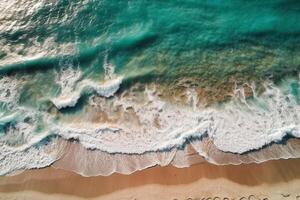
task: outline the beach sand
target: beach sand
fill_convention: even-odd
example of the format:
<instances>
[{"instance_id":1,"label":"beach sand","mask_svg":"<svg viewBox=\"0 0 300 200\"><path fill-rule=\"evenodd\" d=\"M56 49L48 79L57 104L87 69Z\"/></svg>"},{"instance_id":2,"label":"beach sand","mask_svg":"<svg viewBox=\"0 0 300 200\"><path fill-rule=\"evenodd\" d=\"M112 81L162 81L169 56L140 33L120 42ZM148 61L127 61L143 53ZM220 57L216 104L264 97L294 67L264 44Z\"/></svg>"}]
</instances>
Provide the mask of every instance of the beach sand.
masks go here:
<instances>
[{"instance_id":1,"label":"beach sand","mask_svg":"<svg viewBox=\"0 0 300 200\"><path fill-rule=\"evenodd\" d=\"M84 177L74 173L51 167L27 171L18 175L0 178L0 199L6 199L39 200L45 199L53 200L86 199L125 200L129 199L134 200L178 200L205 199L210 200L227 199L247 199L251 200L258 199L300 199L300 159L291 159L289 160L283 160L271 161L261 164L256 164L220 166L204 163L181 169L169 166L165 167L155 167L141 171L128 175L114 174L110 176Z\"/></svg>"}]
</instances>

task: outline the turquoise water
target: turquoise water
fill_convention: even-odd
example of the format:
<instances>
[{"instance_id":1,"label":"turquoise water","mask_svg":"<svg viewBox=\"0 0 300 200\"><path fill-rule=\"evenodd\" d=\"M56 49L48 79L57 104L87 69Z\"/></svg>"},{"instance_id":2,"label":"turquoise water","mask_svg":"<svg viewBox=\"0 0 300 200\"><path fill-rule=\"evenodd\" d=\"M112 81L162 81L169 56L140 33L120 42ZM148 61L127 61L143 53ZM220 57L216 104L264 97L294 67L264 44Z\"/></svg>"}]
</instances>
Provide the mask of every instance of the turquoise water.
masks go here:
<instances>
[{"instance_id":1,"label":"turquoise water","mask_svg":"<svg viewBox=\"0 0 300 200\"><path fill-rule=\"evenodd\" d=\"M125 88L138 82L159 82L172 85L176 80L192 76L200 87L218 89L228 85L231 89L233 80L249 81L250 80L261 81L271 77L275 82L285 76L296 76L300 65L299 36L300 26L299 1L233 1L119 1L56 1L39 5L37 1L30 1L26 5L15 3L3 13L4 21L2 30L0 34L2 48L1 53L0 74L19 73L32 74L46 69L61 68L67 65L78 66L84 71L84 76L96 79L104 78L102 65L104 57L108 52L110 62L116 66L116 73L126 76L121 87ZM51 85L53 75L51 70L34 77L34 81L49 81L47 85ZM28 95L35 100L42 88L35 88L32 95L28 90L23 95L26 100ZM43 88L44 93L54 93L52 88ZM65 49L61 46L71 46Z\"/></svg>"},{"instance_id":2,"label":"turquoise water","mask_svg":"<svg viewBox=\"0 0 300 200\"><path fill-rule=\"evenodd\" d=\"M10 8L16 17L4 19L4 29L0 34L2 46L11 47L1 51L3 61L13 52L23 57L30 52L28 48L37 48L33 41L42 45L37 50L47 53L47 39L52 38L54 45L54 49L58 49L60 44L73 43L72 52L62 51L30 61L23 61L19 64L13 59L2 66L2 73L10 69L18 68L42 69L56 67L65 59L73 64L78 65L84 69L88 75L101 73L101 67L105 51L109 51L109 60L115 64L118 73L126 74L128 80L137 81L145 81L146 78L164 81L184 76L195 76L208 84L217 79L225 79L232 76L245 76L252 78L264 78L272 74L277 78L287 74L295 74L299 69L299 46L300 18L299 9L300 5L298 1L271 0L267 1L242 1L238 0L226 1L211 1L90 1L57 1L46 3L31 11L30 7L38 2L32 2L27 8L17 4ZM14 51L14 47L18 48L18 52ZM22 11L16 11L19 6Z\"/></svg>"},{"instance_id":3,"label":"turquoise water","mask_svg":"<svg viewBox=\"0 0 300 200\"><path fill-rule=\"evenodd\" d=\"M0 93L0 142L4 153L0 157L8 160L0 164L1 175L17 169L34 168L51 164L58 158L43 156L44 164L39 163L30 165L28 160L22 160L20 166L11 168L11 163L26 151L38 157L35 150L45 146L52 141L52 136L78 140L88 149L98 149L111 153L142 153L174 148L186 143L186 139L192 137L201 138L204 132L214 139L216 147L225 152L241 153L260 148L289 134L298 138L299 118L298 113L300 98L298 77L300 66L300 0L226 0L147 1L89 0L19 1L15 0L0 3ZM206 99L219 103L228 100L216 108L206 104L208 114L201 106ZM223 142L232 139L234 144L232 149ZM175 104L164 102L169 95ZM112 136L120 130L124 131L118 137ZM245 141L241 140L240 132L244 132ZM111 134L102 138L102 134L107 131ZM104 126L113 124L113 128ZM126 140L127 144L119 143ZM215 133L208 134L213 129ZM137 149L133 148L138 142Z\"/></svg>"}]
</instances>

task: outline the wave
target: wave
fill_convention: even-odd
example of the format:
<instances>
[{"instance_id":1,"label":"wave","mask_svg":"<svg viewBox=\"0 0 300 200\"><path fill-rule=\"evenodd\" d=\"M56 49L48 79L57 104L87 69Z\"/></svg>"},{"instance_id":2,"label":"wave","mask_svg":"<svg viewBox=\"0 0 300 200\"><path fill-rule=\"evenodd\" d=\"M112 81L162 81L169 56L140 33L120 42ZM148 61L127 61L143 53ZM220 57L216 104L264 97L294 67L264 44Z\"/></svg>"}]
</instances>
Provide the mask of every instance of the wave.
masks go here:
<instances>
[{"instance_id":1,"label":"wave","mask_svg":"<svg viewBox=\"0 0 300 200\"><path fill-rule=\"evenodd\" d=\"M57 158L56 153L59 149L52 149L49 144L43 142L49 135L49 131L41 132L37 132L38 114L31 110L24 110L13 114L8 117L0 119L3 123L0 124L0 144L1 148L0 157L0 174L5 175L13 173L27 169L40 168L48 166L54 162ZM53 140L52 144L56 143Z\"/></svg>"},{"instance_id":2,"label":"wave","mask_svg":"<svg viewBox=\"0 0 300 200\"><path fill-rule=\"evenodd\" d=\"M52 167L73 171L84 176L108 176L114 173L129 174L155 166L164 166L171 165L180 168L188 167L194 164L209 162L213 164L222 165L234 164L235 165L246 163L260 163L270 160L279 159L300 158L299 149L300 149L299 140L290 139L285 145L281 144L273 144L265 148L258 152L252 152L242 155L222 152L216 148L211 140L207 139L201 141L195 141L188 145L183 149L173 149L166 151L154 152L150 152L143 154L112 154L97 150L92 151L85 148L79 143L75 142L67 142L65 152L60 159L53 163Z\"/></svg>"},{"instance_id":3,"label":"wave","mask_svg":"<svg viewBox=\"0 0 300 200\"><path fill-rule=\"evenodd\" d=\"M300 147L299 140L295 139L291 139L285 144L274 143L259 151L255 151L240 155L221 151L215 147L212 141L207 138L201 141L197 140L193 141L181 149L172 149L164 151L152 152L141 154L129 154L115 153L113 154L97 150L93 150L85 148L79 142L57 138L41 146L33 146L24 151L20 151L8 154L5 159L1 159L1 168L0 175L13 175L22 171L29 169L41 168L51 166L67 170L73 171L84 176L108 176L114 173L130 174L140 170L146 169L157 165L162 166L172 165L179 168L188 167L194 164L207 162L219 165L225 165L232 164L236 165L246 163L259 163L271 160L279 159L300 158ZM16 166L14 162L18 163Z\"/></svg>"},{"instance_id":4,"label":"wave","mask_svg":"<svg viewBox=\"0 0 300 200\"><path fill-rule=\"evenodd\" d=\"M89 80L86 80L81 83L78 90L68 94L69 93L64 93L64 94L51 100L54 105L59 109L70 107L74 107L77 103L84 91L88 91L90 90L94 92L100 96L105 97L107 98L112 96L116 93L120 86L122 82L123 77L119 77L115 79L103 82L104 83L97 83L93 81Z\"/></svg>"},{"instance_id":5,"label":"wave","mask_svg":"<svg viewBox=\"0 0 300 200\"><path fill-rule=\"evenodd\" d=\"M204 135L208 135L213 141L217 148L225 152L228 152L241 154L253 150L261 148L266 145L280 140L288 135L295 137L300 137L299 124L299 106L294 97L290 94L286 95L278 88L271 84L267 84L265 93L251 100L245 100L242 88L236 88L236 95L234 100L226 104L221 108L211 108L201 109L195 108L195 103L192 103L192 108L174 105L160 99L154 95L154 91L146 89L144 96L146 100L140 104L131 99L134 97L116 99L111 109L118 107L122 107L122 111L118 111L120 115L124 115L128 110L132 110L134 114L128 118L131 122L138 121L137 124L125 122L125 119L119 119L114 122L104 124L104 127L99 127L94 123L79 123L59 126L64 128L55 132L59 135L67 139L74 138L78 139L86 148L97 149L111 153L133 153L140 154L151 151L155 151L179 147L189 138L194 137L200 138ZM110 109L107 113L114 113Z\"/></svg>"},{"instance_id":6,"label":"wave","mask_svg":"<svg viewBox=\"0 0 300 200\"><path fill-rule=\"evenodd\" d=\"M287 137L300 138L299 124L300 112L296 94L291 86L296 81L291 79L278 86L266 82L262 93L257 96L254 84L250 85L253 91L253 98L246 98L244 86L236 86L233 91L232 100L217 106L212 106L204 108L199 107L198 95L195 89L187 88L185 97L180 104L161 98L159 92L159 85L149 85L143 90L131 89L120 95L113 95L117 89L116 85L121 84L121 78L109 79L105 81L114 84L96 85L88 80L80 80L80 72L70 68L66 70L63 76L69 78L57 78L57 82L61 83L62 91L73 95L80 88L89 88L97 94L88 99L87 111L79 113L75 116L60 116L58 121L57 116L47 113L26 108L18 107L17 114L5 115L0 120L5 127L1 141L1 160L0 174L4 175L20 169L35 168L32 159L37 158L42 161L36 164L36 168L51 165L64 166L54 162L64 163L68 161L57 161L62 156L73 155L77 150L70 150L66 147L57 149L56 145L61 143L67 144L75 139L79 146L78 150L96 157L99 163L103 155L114 159L118 157L115 162L136 162L138 158L142 163L135 163L132 168L126 170L113 168L108 172L103 169L90 172L85 172L82 174L91 175L100 174L105 175L115 172L129 173L155 165L173 164L179 167L189 166L193 162L206 161L216 164L236 164L252 162L262 162L269 159L290 158L299 157L297 142L294 142L294 147L283 144L276 144ZM184 152L192 146L194 158L189 160ZM17 138L22 143L10 142L10 138L14 138L15 134L23 135L23 139ZM19 156L23 156L21 164L16 166L12 164ZM43 124L44 128L37 132L39 124ZM278 146L271 151L265 150L275 145ZM50 136L59 140L54 139L44 143ZM75 171L86 170L78 166ZM75 163L70 162L70 168L74 167ZM165 155L164 159L159 159L160 155ZM175 159L174 154L182 155ZM55 149L45 148L50 145ZM276 148L282 151L277 153ZM105 98L112 96L111 100ZM12 129L6 128L11 125Z\"/></svg>"},{"instance_id":7,"label":"wave","mask_svg":"<svg viewBox=\"0 0 300 200\"><path fill-rule=\"evenodd\" d=\"M70 67L62 68L61 73L58 73L57 77L55 82L61 87L61 95L51 100L54 105L59 109L69 107L73 107L76 105L82 94L88 91L96 92L100 96L108 98L112 96L116 93L120 86L123 80L123 76L116 76L114 72L115 66L107 62L107 56L105 56L103 67L105 72L104 81L98 83L92 80L87 79L80 81L81 73L80 69L73 69L71 65Z\"/></svg>"}]
</instances>

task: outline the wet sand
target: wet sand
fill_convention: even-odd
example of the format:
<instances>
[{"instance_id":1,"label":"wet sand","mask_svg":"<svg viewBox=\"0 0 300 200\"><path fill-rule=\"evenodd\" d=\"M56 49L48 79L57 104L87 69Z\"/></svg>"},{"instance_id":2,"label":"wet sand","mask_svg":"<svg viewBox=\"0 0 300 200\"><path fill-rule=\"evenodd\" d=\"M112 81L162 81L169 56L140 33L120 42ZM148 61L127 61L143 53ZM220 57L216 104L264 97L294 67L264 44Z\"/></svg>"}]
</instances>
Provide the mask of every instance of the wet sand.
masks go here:
<instances>
[{"instance_id":1,"label":"wet sand","mask_svg":"<svg viewBox=\"0 0 300 200\"><path fill-rule=\"evenodd\" d=\"M206 199L210 200L227 199L248 199L252 200L257 199L300 199L300 159L291 159L289 160L270 161L262 164L253 164L233 166L217 166L205 163L192 166L193 167L179 169L171 166L165 167L155 167L134 173L130 175L113 174L112 176L83 177L75 173L49 167L44 169L30 170L15 176L0 178L0 199L7 199L38 200L47 199L52 200L67 199L103 199L108 200L112 199L151 200L167 200Z\"/></svg>"}]
</instances>

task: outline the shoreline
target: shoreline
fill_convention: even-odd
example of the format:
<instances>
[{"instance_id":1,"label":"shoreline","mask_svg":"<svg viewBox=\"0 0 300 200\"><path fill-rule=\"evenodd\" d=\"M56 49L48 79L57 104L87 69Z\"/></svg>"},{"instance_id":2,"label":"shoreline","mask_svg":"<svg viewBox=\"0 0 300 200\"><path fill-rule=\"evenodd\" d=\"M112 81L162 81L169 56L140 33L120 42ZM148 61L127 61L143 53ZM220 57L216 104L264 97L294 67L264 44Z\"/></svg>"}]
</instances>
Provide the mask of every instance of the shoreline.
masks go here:
<instances>
[{"instance_id":1,"label":"shoreline","mask_svg":"<svg viewBox=\"0 0 300 200\"><path fill-rule=\"evenodd\" d=\"M108 176L84 177L73 172L48 167L43 169L28 170L18 175L9 177L0 177L0 199L65 199L149 199L168 199L172 200L208 198L222 199L226 197L240 199L243 197L253 199L300 199L300 159L282 160L270 161L260 164L248 164L238 165L218 166L207 163L202 163L186 168L176 168L171 166L161 167L154 167L136 172L130 175L115 174Z\"/></svg>"}]
</instances>

